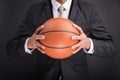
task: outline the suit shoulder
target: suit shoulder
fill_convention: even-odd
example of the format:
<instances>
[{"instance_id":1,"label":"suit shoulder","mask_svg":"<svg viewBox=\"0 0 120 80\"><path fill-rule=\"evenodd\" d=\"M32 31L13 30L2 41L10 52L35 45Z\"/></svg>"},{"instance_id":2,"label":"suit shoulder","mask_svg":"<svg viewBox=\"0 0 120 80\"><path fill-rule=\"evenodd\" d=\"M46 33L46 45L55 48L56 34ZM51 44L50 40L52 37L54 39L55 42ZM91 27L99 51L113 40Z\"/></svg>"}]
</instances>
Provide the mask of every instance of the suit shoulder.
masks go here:
<instances>
[{"instance_id":1,"label":"suit shoulder","mask_svg":"<svg viewBox=\"0 0 120 80\"><path fill-rule=\"evenodd\" d=\"M44 1L38 2L31 5L30 5L29 9L32 10L37 10L38 8L41 9L49 2L46 0Z\"/></svg>"},{"instance_id":2,"label":"suit shoulder","mask_svg":"<svg viewBox=\"0 0 120 80\"><path fill-rule=\"evenodd\" d=\"M94 4L88 2L82 1L78 1L78 4L82 7L90 9L88 8L94 8Z\"/></svg>"}]
</instances>

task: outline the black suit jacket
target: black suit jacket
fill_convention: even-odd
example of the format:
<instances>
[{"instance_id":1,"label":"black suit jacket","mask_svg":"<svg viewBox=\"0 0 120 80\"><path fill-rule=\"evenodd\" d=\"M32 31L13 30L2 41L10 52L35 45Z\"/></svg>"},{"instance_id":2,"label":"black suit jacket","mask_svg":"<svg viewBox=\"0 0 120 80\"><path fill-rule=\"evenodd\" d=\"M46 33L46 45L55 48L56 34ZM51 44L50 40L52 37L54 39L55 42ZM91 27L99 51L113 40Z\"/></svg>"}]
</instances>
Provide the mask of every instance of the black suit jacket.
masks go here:
<instances>
[{"instance_id":1,"label":"black suit jacket","mask_svg":"<svg viewBox=\"0 0 120 80\"><path fill-rule=\"evenodd\" d=\"M91 38L93 41L94 47L94 51L93 55L105 57L112 57L114 54L114 50L112 37L111 36L107 31L95 9L94 6L88 3L77 0L73 0L70 12L69 19L73 21L73 22L81 27L87 36ZM34 49L33 54L37 55L37 70L38 72L39 80L57 80L60 74L62 76L64 80L86 80L87 78L87 71L86 56L87 54L82 50L81 50L77 53L66 59L60 60L53 59L43 54L37 50L35 50ZM27 14L23 21L22 22L17 32L16 37L10 40L7 45L7 51L8 55L16 56L23 55L27 54L24 49L24 45L27 38L31 36L37 28L41 25L47 20L53 17L52 10L52 6L50 0L46 0L46 1L32 5L27 12Z\"/></svg>"}]
</instances>

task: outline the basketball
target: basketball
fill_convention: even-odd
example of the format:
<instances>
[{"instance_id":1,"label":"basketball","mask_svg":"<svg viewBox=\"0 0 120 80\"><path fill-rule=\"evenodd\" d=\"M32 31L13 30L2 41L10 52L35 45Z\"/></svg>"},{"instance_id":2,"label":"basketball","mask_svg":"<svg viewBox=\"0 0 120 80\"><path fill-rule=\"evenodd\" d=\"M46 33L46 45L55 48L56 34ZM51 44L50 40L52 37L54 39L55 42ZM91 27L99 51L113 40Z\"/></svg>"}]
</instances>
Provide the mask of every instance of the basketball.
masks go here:
<instances>
[{"instance_id":1,"label":"basketball","mask_svg":"<svg viewBox=\"0 0 120 80\"><path fill-rule=\"evenodd\" d=\"M57 59L62 59L70 57L72 55L73 51L77 50L75 49L71 49L72 46L78 43L79 40L72 40L72 36L75 36L80 34L78 30L75 28L73 26L74 23L70 20L62 18L54 18L47 20L44 24L44 28L41 30L39 34L42 35L46 36L45 37L45 39L44 40L40 40L40 43L46 47L44 50L45 54L49 56L50 57Z\"/></svg>"}]
</instances>

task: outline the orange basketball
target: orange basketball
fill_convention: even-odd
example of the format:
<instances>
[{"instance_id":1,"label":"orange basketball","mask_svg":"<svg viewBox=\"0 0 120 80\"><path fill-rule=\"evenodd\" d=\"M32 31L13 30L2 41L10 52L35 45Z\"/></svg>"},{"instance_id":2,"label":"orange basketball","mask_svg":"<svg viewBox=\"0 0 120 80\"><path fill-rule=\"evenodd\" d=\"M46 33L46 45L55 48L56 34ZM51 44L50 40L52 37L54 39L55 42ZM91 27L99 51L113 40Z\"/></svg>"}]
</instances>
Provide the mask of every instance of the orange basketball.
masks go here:
<instances>
[{"instance_id":1,"label":"orange basketball","mask_svg":"<svg viewBox=\"0 0 120 80\"><path fill-rule=\"evenodd\" d=\"M44 27L45 26L40 32L40 35L44 35L45 37L45 39L44 40L40 40L40 43L44 45L45 46L47 47L44 50L44 51L46 54L47 55L50 57L57 59L63 59L71 56L73 52L76 49L71 49L71 46L76 45L74 44L78 43L78 40L72 40L72 36L75 36L80 34L78 30L75 28L73 26L74 23L71 21L67 19L61 18L54 18L50 19L44 23Z\"/></svg>"}]
</instances>

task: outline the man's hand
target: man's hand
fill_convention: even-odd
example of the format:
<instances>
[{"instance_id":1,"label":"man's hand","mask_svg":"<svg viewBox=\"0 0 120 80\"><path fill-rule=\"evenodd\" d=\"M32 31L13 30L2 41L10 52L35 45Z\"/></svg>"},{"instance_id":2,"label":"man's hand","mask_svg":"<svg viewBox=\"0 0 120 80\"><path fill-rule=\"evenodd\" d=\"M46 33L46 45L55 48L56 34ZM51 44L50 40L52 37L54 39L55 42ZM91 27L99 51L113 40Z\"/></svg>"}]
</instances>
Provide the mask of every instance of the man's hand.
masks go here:
<instances>
[{"instance_id":1,"label":"man's hand","mask_svg":"<svg viewBox=\"0 0 120 80\"><path fill-rule=\"evenodd\" d=\"M28 43L27 45L28 49L37 49L41 52L44 53L46 53L42 50L45 49L45 46L41 45L43 44L40 44L39 40L45 39L45 36L41 35L39 35L39 33L44 27L44 25L43 25L39 27L38 27L32 36L29 38Z\"/></svg>"},{"instance_id":2,"label":"man's hand","mask_svg":"<svg viewBox=\"0 0 120 80\"><path fill-rule=\"evenodd\" d=\"M74 24L73 26L77 29L79 30L80 35L78 36L72 36L72 40L78 40L80 41L76 44L72 46L72 49L78 48L72 53L74 54L78 52L79 50L84 49L89 50L90 48L90 44L91 46L90 40L85 34L83 31L78 25Z\"/></svg>"}]
</instances>

